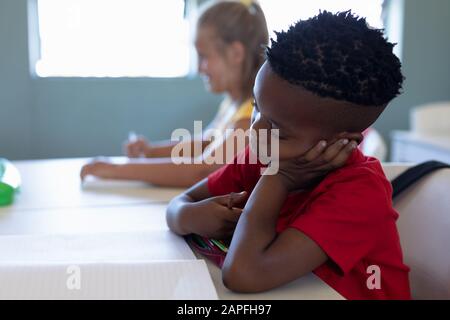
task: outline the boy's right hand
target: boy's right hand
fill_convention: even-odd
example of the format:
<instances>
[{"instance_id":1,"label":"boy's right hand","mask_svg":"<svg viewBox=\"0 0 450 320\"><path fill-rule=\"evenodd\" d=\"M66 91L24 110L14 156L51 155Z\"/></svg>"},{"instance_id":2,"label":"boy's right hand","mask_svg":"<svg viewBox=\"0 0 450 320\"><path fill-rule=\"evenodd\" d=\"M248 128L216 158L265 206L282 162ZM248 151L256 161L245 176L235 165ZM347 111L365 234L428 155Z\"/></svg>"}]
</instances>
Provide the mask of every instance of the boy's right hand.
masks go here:
<instances>
[{"instance_id":1,"label":"boy's right hand","mask_svg":"<svg viewBox=\"0 0 450 320\"><path fill-rule=\"evenodd\" d=\"M129 141L129 140L124 143L124 147L126 155L131 158L137 158L141 156L150 157L151 155L151 148L148 142L144 137L140 136L135 140L133 141Z\"/></svg>"},{"instance_id":2,"label":"boy's right hand","mask_svg":"<svg viewBox=\"0 0 450 320\"><path fill-rule=\"evenodd\" d=\"M205 237L217 239L225 239L229 238L233 235L235 228L243 209L235 206L244 203L248 196L246 191L244 191L240 193L231 193L226 195L213 197L203 200L197 202L189 203L189 210L192 214L189 216L193 218L193 232Z\"/></svg>"}]
</instances>

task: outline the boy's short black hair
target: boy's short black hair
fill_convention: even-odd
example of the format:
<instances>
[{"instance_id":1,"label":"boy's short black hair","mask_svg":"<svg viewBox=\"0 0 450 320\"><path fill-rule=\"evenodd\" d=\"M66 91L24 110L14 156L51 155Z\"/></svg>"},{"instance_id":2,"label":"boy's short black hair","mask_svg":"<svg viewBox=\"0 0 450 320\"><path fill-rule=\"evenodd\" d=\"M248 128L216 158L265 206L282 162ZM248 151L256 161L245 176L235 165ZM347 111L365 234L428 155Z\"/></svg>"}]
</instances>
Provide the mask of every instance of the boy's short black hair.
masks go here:
<instances>
[{"instance_id":1,"label":"boy's short black hair","mask_svg":"<svg viewBox=\"0 0 450 320\"><path fill-rule=\"evenodd\" d=\"M301 21L290 27L288 31L277 32L277 41L271 39L272 45L266 52L269 63L275 73L292 84L299 85L310 91L323 97L329 97L362 105L373 105L378 106L386 104L399 94L404 78L401 72L401 64L399 60L393 53L394 44L390 43L384 38L382 30L370 28L364 18L353 15L351 11L342 12L335 14L323 10L316 16L307 20Z\"/></svg>"}]
</instances>

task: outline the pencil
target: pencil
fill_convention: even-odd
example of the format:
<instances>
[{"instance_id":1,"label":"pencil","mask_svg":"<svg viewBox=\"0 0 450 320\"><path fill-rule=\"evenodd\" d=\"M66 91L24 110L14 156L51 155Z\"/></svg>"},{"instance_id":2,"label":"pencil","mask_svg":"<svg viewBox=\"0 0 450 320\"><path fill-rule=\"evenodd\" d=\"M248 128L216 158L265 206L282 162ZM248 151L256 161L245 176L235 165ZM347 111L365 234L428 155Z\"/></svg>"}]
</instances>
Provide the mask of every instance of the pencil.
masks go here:
<instances>
[{"instance_id":1,"label":"pencil","mask_svg":"<svg viewBox=\"0 0 450 320\"><path fill-rule=\"evenodd\" d=\"M213 239L210 239L211 241L212 242L224 252L226 253L228 252L228 248L223 245L222 243L217 240Z\"/></svg>"},{"instance_id":2,"label":"pencil","mask_svg":"<svg viewBox=\"0 0 450 320\"><path fill-rule=\"evenodd\" d=\"M193 233L192 238L194 241L195 242L203 248L206 249L210 247L204 242L204 241L201 237L194 234Z\"/></svg>"}]
</instances>

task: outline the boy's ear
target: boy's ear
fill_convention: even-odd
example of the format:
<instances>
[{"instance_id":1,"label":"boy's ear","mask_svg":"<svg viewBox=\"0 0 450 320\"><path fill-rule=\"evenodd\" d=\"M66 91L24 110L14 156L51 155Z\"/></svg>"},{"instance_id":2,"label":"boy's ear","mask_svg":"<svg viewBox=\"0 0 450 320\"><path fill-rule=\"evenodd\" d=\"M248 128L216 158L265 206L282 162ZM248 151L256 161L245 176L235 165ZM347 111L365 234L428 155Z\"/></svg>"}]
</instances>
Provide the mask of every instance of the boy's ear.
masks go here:
<instances>
[{"instance_id":1,"label":"boy's ear","mask_svg":"<svg viewBox=\"0 0 450 320\"><path fill-rule=\"evenodd\" d=\"M245 48L243 44L239 41L235 41L230 44L228 48L230 61L234 64L242 64L245 58Z\"/></svg>"}]
</instances>

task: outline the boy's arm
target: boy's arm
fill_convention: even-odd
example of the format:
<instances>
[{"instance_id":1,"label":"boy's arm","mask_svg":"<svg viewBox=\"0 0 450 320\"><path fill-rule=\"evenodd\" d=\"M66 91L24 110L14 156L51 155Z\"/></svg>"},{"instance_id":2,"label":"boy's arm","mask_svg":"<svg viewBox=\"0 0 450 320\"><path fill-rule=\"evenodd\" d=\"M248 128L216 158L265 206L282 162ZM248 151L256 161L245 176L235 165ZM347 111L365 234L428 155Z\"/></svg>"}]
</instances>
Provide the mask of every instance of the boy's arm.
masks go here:
<instances>
[{"instance_id":1,"label":"boy's arm","mask_svg":"<svg viewBox=\"0 0 450 320\"><path fill-rule=\"evenodd\" d=\"M274 176L263 176L252 193L236 228L233 239L223 266L223 283L231 290L241 292L257 292L267 290L291 281L311 271L322 264L327 260L327 256L317 244L300 231L293 229L287 229L278 236L276 232L276 223L282 206L288 193L276 175Z\"/></svg>"},{"instance_id":2,"label":"boy's arm","mask_svg":"<svg viewBox=\"0 0 450 320\"><path fill-rule=\"evenodd\" d=\"M257 292L267 290L289 282L313 270L325 262L328 258L324 251L312 240L299 230L290 228L277 235L276 228L278 216L289 192L307 187L314 181L333 169L343 165L357 144L352 142L346 146L337 142L324 151L325 145L319 144L298 161L280 164L280 171L275 175L263 175L257 184L244 209L236 228L233 239L223 266L223 279L225 286L234 291L245 292Z\"/></svg>"},{"instance_id":3,"label":"boy's arm","mask_svg":"<svg viewBox=\"0 0 450 320\"><path fill-rule=\"evenodd\" d=\"M189 204L211 197L207 184L207 179L203 179L203 180L199 182L186 191L171 200L168 206L166 213L166 220L169 227L172 231L176 233L181 235L188 234L190 229L195 229L196 222L190 216L192 210L189 210ZM193 224L195 226L189 226Z\"/></svg>"},{"instance_id":4,"label":"boy's arm","mask_svg":"<svg viewBox=\"0 0 450 320\"><path fill-rule=\"evenodd\" d=\"M243 202L247 198L247 194L244 192L213 197L208 190L207 179L204 179L185 192L170 201L166 214L166 218L167 224L172 231L180 235L184 235L194 233L207 237L219 239L229 238L233 233L237 222L243 210L233 206Z\"/></svg>"}]
</instances>

